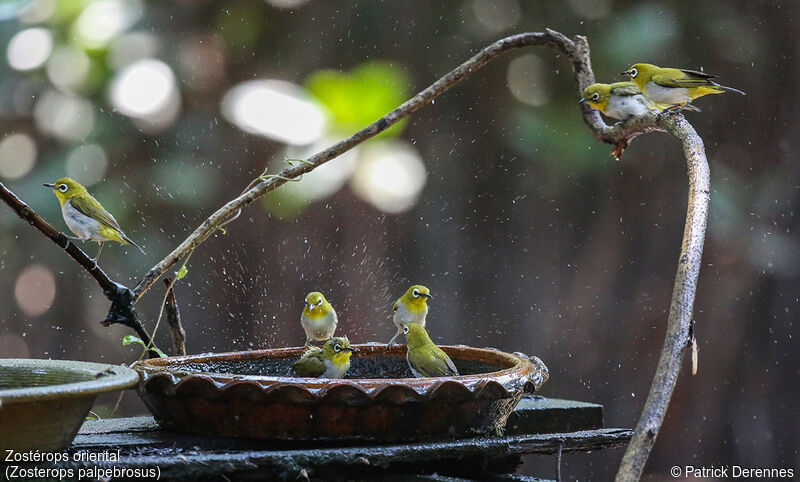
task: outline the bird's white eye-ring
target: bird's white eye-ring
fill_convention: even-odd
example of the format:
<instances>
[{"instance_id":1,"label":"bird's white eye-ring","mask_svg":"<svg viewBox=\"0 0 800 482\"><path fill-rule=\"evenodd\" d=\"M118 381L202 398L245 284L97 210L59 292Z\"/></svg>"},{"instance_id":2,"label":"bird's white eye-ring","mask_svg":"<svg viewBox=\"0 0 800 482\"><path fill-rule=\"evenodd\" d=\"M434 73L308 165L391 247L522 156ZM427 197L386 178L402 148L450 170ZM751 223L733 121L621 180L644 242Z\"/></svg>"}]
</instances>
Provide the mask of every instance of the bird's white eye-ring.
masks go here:
<instances>
[{"instance_id":1,"label":"bird's white eye-ring","mask_svg":"<svg viewBox=\"0 0 800 482\"><path fill-rule=\"evenodd\" d=\"M60 192L64 193L68 190L68 186L65 184L61 184L57 187Z\"/></svg>"},{"instance_id":2,"label":"bird's white eye-ring","mask_svg":"<svg viewBox=\"0 0 800 482\"><path fill-rule=\"evenodd\" d=\"M334 345L334 349L336 352L340 352L342 348L340 344L339 345L338 343Z\"/></svg>"},{"instance_id":3,"label":"bird's white eye-ring","mask_svg":"<svg viewBox=\"0 0 800 482\"><path fill-rule=\"evenodd\" d=\"M635 68L631 68L629 72L630 77L633 78L637 77L638 73L638 70Z\"/></svg>"},{"instance_id":4,"label":"bird's white eye-ring","mask_svg":"<svg viewBox=\"0 0 800 482\"><path fill-rule=\"evenodd\" d=\"M407 325L403 325L403 331L406 336L409 332L409 327Z\"/></svg>"},{"instance_id":5,"label":"bird's white eye-ring","mask_svg":"<svg viewBox=\"0 0 800 482\"><path fill-rule=\"evenodd\" d=\"M322 305L324 300L323 299L321 296L317 301L317 305Z\"/></svg>"},{"instance_id":6,"label":"bird's white eye-ring","mask_svg":"<svg viewBox=\"0 0 800 482\"><path fill-rule=\"evenodd\" d=\"M416 298L417 298L421 295L420 294L419 290L415 288L412 292L412 295Z\"/></svg>"},{"instance_id":7,"label":"bird's white eye-ring","mask_svg":"<svg viewBox=\"0 0 800 482\"><path fill-rule=\"evenodd\" d=\"M599 93L593 93L591 97L593 101L594 100L599 100Z\"/></svg>"}]
</instances>

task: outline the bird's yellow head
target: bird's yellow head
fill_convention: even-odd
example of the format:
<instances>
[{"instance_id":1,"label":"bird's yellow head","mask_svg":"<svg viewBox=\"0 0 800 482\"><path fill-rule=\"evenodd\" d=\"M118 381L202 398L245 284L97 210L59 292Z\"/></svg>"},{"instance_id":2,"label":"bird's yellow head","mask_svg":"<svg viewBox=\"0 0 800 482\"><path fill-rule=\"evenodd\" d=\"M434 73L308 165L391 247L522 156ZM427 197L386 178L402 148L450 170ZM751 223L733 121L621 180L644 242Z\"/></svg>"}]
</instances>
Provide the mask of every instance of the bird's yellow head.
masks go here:
<instances>
[{"instance_id":1,"label":"bird's yellow head","mask_svg":"<svg viewBox=\"0 0 800 482\"><path fill-rule=\"evenodd\" d=\"M595 83L584 89L580 103L585 103L594 109L602 111L605 111L611 96L611 84Z\"/></svg>"},{"instance_id":2,"label":"bird's yellow head","mask_svg":"<svg viewBox=\"0 0 800 482\"><path fill-rule=\"evenodd\" d=\"M44 186L52 189L62 206L68 200L76 196L87 193L86 189L78 182L68 177L58 179L55 183L45 183Z\"/></svg>"},{"instance_id":3,"label":"bird's yellow head","mask_svg":"<svg viewBox=\"0 0 800 482\"><path fill-rule=\"evenodd\" d=\"M427 287L420 285L413 285L406 291L404 295L399 298L395 304L395 310L398 303L402 303L410 312L415 313L423 312L426 308L428 299L432 298L430 291Z\"/></svg>"},{"instance_id":4,"label":"bird's yellow head","mask_svg":"<svg viewBox=\"0 0 800 482\"><path fill-rule=\"evenodd\" d=\"M628 75L638 88L643 91L646 84L649 83L653 76L659 68L658 66L646 63L638 63L631 66L627 71L620 73L620 75Z\"/></svg>"},{"instance_id":5,"label":"bird's yellow head","mask_svg":"<svg viewBox=\"0 0 800 482\"><path fill-rule=\"evenodd\" d=\"M349 362L351 356L355 349L351 345L348 338L346 337L334 337L326 341L322 348L323 350L324 357L332 361L333 364L340 365Z\"/></svg>"},{"instance_id":6,"label":"bird's yellow head","mask_svg":"<svg viewBox=\"0 0 800 482\"><path fill-rule=\"evenodd\" d=\"M321 292L310 292L305 299L305 306L303 312L304 315L310 318L315 319L321 318L328 314L332 309L332 307Z\"/></svg>"},{"instance_id":7,"label":"bird's yellow head","mask_svg":"<svg viewBox=\"0 0 800 482\"><path fill-rule=\"evenodd\" d=\"M428 344L433 343L424 327L416 323L408 323L403 325L403 332L406 338L408 349L412 350Z\"/></svg>"}]
</instances>

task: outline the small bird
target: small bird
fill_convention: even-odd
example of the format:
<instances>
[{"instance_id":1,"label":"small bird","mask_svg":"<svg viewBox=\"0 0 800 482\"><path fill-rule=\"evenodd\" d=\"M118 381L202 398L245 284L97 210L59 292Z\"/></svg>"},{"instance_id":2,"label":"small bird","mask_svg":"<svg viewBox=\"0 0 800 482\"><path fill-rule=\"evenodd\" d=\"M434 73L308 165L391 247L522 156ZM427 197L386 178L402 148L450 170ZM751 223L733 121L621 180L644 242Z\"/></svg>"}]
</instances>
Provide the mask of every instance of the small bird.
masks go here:
<instances>
[{"instance_id":1,"label":"small bird","mask_svg":"<svg viewBox=\"0 0 800 482\"><path fill-rule=\"evenodd\" d=\"M413 285L393 304L393 322L397 327L398 331L388 343L389 347L393 346L395 340L403 331L403 325L407 323L416 323L424 327L426 323L426 318L429 308L427 304L427 300L432 298L430 291L427 287L420 285Z\"/></svg>"},{"instance_id":2,"label":"small bird","mask_svg":"<svg viewBox=\"0 0 800 482\"><path fill-rule=\"evenodd\" d=\"M403 331L407 341L407 361L411 370L415 377L420 378L425 377L458 376L459 374L457 369L449 356L433 343L424 327L416 323L408 323L403 326Z\"/></svg>"},{"instance_id":3,"label":"small bird","mask_svg":"<svg viewBox=\"0 0 800 482\"><path fill-rule=\"evenodd\" d=\"M322 293L318 292L310 292L305 299L305 306L301 315L301 323L306 334L307 339L305 345L310 346L315 341L324 341L333 337L338 324L338 318L336 313L331 304L327 301Z\"/></svg>"},{"instance_id":4,"label":"small bird","mask_svg":"<svg viewBox=\"0 0 800 482\"><path fill-rule=\"evenodd\" d=\"M322 347L310 347L303 354L292 366L289 375L304 378L343 378L349 368L351 355L355 350L351 346L347 336L330 338Z\"/></svg>"},{"instance_id":5,"label":"small bird","mask_svg":"<svg viewBox=\"0 0 800 482\"><path fill-rule=\"evenodd\" d=\"M662 68L648 63L637 63L619 75L628 75L646 97L655 102L668 105L672 108L681 108L695 99L710 94L720 94L728 91L746 95L745 93L737 89L721 85L712 80L717 76L693 70L670 68Z\"/></svg>"},{"instance_id":6,"label":"small bird","mask_svg":"<svg viewBox=\"0 0 800 482\"><path fill-rule=\"evenodd\" d=\"M68 227L77 236L69 238L85 241L95 241L99 243L98 252L92 260L96 266L105 241L112 241L132 245L145 254L144 250L124 233L115 218L79 183L71 178L66 177L58 180L54 183L45 183L44 186L52 189L61 204L63 218Z\"/></svg>"},{"instance_id":7,"label":"small bird","mask_svg":"<svg viewBox=\"0 0 800 482\"><path fill-rule=\"evenodd\" d=\"M644 96L634 82L618 82L613 84L596 83L589 86L585 89L579 103L585 103L594 109L598 110L608 117L620 120L626 120L632 117L641 115L651 111L661 111L671 106L667 104L660 104ZM687 110L700 111L697 107L687 105Z\"/></svg>"}]
</instances>

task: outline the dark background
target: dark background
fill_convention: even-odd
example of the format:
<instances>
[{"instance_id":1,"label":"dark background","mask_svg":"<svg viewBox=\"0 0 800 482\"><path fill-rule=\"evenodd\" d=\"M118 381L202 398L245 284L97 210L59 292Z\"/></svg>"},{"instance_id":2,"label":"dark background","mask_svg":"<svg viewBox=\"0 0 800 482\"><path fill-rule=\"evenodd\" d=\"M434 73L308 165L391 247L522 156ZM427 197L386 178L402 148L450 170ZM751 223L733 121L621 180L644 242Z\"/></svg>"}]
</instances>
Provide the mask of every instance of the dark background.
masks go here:
<instances>
[{"instance_id":1,"label":"dark background","mask_svg":"<svg viewBox=\"0 0 800 482\"><path fill-rule=\"evenodd\" d=\"M649 479L667 480L671 465L798 467L798 333L800 169L795 161L800 142L796 120L800 68L797 2L705 1L688 2L585 0L542 2L472 0L459 2L186 1L178 2L106 1L87 25L120 26L99 41L79 28L88 2L9 2L0 9L0 40L6 55L0 67L0 179L60 230L66 230L56 200L41 184L71 173L96 196L148 253L107 245L100 263L118 281L133 284L209 215L269 166L276 173L284 157L307 157L309 148L286 151L282 141L242 131L220 112L225 94L238 83L271 78L295 84L330 112L317 148L348 135L426 86L494 40L514 33L552 29L589 38L597 80L620 81L616 74L637 61L705 70L749 95L709 96L695 102L704 112L686 114L704 140L712 171L710 219L695 309L700 355L699 373L692 378L686 363L646 472ZM281 189L244 210L242 217L194 252L187 276L176 288L192 353L298 345L304 340L298 321L304 294L321 289L339 312L340 330L355 342L388 341L394 330L388 319L392 302L412 283L426 284L434 293L428 326L436 342L494 347L538 355L551 370L543 395L603 403L608 426L634 427L647 393L662 343L686 210L686 165L677 142L661 133L639 137L618 163L582 124L570 64L545 47L520 50L498 59L347 160L358 169L388 152L403 151L425 167L425 186L409 209L379 209L348 183L324 199L308 202L306 188L326 175ZM127 328L100 326L109 304L93 280L49 241L6 209L0 209L0 357L61 358L131 364L140 350L120 344ZM160 59L172 71L175 89L162 118L130 119L110 94L125 68L144 58ZM564 456L567 479L609 480L623 451ZM27 49L12 55L13 36L29 27L49 30L54 51L42 65L19 71L12 64L31 60ZM153 327L163 290L159 283L137 306L149 330ZM532 456L522 472L552 477L552 459ZM147 409L130 393L116 414L143 414ZM107 416L116 399L108 397L95 410ZM156 340L166 350L171 342L162 326Z\"/></svg>"}]
</instances>

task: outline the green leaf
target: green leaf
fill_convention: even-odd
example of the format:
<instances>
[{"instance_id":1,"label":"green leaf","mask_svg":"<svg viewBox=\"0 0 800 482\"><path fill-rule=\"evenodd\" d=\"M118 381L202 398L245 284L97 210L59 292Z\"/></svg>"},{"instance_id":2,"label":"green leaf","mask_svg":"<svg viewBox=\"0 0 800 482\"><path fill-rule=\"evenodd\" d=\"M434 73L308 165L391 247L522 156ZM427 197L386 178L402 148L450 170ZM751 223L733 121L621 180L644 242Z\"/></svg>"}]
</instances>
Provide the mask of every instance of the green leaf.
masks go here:
<instances>
[{"instance_id":1,"label":"green leaf","mask_svg":"<svg viewBox=\"0 0 800 482\"><path fill-rule=\"evenodd\" d=\"M122 340L122 344L126 346L135 343L139 344L145 349L147 348L145 343L138 336L132 335L125 335ZM162 358L168 356L161 350L153 345L150 349L157 353Z\"/></svg>"},{"instance_id":2,"label":"green leaf","mask_svg":"<svg viewBox=\"0 0 800 482\"><path fill-rule=\"evenodd\" d=\"M182 265L179 271L175 272L176 277L175 281L179 280L183 278L187 275L188 271L188 270L185 264L183 265ZM221 228L217 228L223 231L224 233L224 229Z\"/></svg>"},{"instance_id":3,"label":"green leaf","mask_svg":"<svg viewBox=\"0 0 800 482\"><path fill-rule=\"evenodd\" d=\"M131 344L134 343L138 343L144 346L144 342L138 337L134 335L125 335L122 340L122 344L126 346Z\"/></svg>"}]
</instances>

